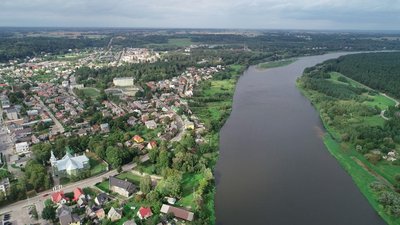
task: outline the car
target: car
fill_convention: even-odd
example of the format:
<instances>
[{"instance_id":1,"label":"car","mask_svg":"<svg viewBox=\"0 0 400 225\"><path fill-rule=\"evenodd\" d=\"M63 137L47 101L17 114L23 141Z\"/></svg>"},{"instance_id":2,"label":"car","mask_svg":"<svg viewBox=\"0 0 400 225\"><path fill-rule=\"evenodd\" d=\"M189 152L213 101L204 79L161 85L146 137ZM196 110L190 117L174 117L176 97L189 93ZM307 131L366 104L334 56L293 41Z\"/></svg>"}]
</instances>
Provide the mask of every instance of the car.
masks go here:
<instances>
[{"instance_id":1,"label":"car","mask_svg":"<svg viewBox=\"0 0 400 225\"><path fill-rule=\"evenodd\" d=\"M2 224L4 225L12 225L12 223L8 221L7 221Z\"/></svg>"},{"instance_id":2,"label":"car","mask_svg":"<svg viewBox=\"0 0 400 225\"><path fill-rule=\"evenodd\" d=\"M46 197L50 194L47 193L45 194L43 194L42 197Z\"/></svg>"},{"instance_id":3,"label":"car","mask_svg":"<svg viewBox=\"0 0 400 225\"><path fill-rule=\"evenodd\" d=\"M4 221L6 221L10 219L10 214L5 214L4 217Z\"/></svg>"}]
</instances>

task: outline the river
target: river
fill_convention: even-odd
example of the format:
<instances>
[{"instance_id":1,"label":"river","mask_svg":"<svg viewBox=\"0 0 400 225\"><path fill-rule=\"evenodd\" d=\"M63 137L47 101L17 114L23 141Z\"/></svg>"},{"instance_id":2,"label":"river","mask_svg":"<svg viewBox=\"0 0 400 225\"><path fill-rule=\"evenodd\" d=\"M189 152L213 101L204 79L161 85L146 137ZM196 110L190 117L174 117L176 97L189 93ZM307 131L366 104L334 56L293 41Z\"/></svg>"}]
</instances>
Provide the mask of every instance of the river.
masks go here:
<instances>
[{"instance_id":1,"label":"river","mask_svg":"<svg viewBox=\"0 0 400 225\"><path fill-rule=\"evenodd\" d=\"M304 69L331 58L335 58L345 53L334 53L320 56L304 57L287 66L260 71L254 66L249 68L238 81L235 93L232 113L220 133L220 154L216 169L217 192L216 197L216 216L218 225L259 225L379 225L385 223L368 203L351 178L328 151L322 142L323 127L317 112L310 103L295 86L296 78L300 76Z\"/></svg>"}]
</instances>

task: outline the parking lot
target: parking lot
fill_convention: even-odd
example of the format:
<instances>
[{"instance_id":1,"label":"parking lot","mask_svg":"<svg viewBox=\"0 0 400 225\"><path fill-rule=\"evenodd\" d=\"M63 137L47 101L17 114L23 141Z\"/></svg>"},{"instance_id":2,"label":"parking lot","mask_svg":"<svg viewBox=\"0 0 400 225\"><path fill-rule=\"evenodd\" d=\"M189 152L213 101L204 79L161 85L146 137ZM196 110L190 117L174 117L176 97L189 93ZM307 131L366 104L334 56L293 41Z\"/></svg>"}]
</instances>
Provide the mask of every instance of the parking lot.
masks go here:
<instances>
[{"instance_id":1,"label":"parking lot","mask_svg":"<svg viewBox=\"0 0 400 225\"><path fill-rule=\"evenodd\" d=\"M33 205L29 206L27 206L13 211L7 212L1 215L0 216L1 220L4 221L5 217L8 213L9 217L8 221L10 225L16 225L35 224L48 224L47 221L40 219L38 220L34 219L32 214L28 214L31 210L30 209ZM39 214L43 209L43 204L34 204Z\"/></svg>"}]
</instances>

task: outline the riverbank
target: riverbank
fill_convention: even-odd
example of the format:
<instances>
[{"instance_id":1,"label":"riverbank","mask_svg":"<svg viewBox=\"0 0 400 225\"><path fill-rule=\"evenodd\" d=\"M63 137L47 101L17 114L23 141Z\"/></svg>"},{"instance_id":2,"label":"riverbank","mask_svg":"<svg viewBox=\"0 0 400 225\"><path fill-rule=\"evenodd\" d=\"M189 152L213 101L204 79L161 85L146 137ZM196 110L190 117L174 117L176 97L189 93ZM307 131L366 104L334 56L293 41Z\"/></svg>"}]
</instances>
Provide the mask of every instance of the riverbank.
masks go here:
<instances>
[{"instance_id":1,"label":"riverbank","mask_svg":"<svg viewBox=\"0 0 400 225\"><path fill-rule=\"evenodd\" d=\"M257 66L258 69L266 69L278 67L285 66L289 65L297 60L296 58L290 58L288 59L284 59L277 61L272 61L260 63Z\"/></svg>"},{"instance_id":2,"label":"riverbank","mask_svg":"<svg viewBox=\"0 0 400 225\"><path fill-rule=\"evenodd\" d=\"M301 78L297 82L297 86L303 95L310 100L319 113L323 124L327 132L323 138L324 143L328 150L339 162L342 167L346 170L362 193L375 210L389 225L400 224L400 219L389 212L388 208L383 206L380 202L384 191L392 192L394 189L395 177L399 169L384 161L373 163L366 158L365 154L360 154L360 149L353 143L346 139L344 131L351 132L349 130L356 126L375 127L384 127L385 120L378 115L362 116L352 115L351 112L349 117L345 117L346 111L341 119L345 125L337 125L338 122L332 120L327 114L327 104L343 104L346 102L351 102L351 100L345 100L335 101L328 103L327 102L325 95L317 91L306 88ZM370 100L362 102L360 107L365 106L375 107L384 110L390 106L397 104L391 99L386 97L381 93L375 91L349 78L337 73L331 73L329 78L325 78L326 80L339 85L347 85L356 88L363 88L368 90L367 94L362 94ZM382 184L383 190L377 190L373 188L374 184ZM355 102L348 105L349 107L353 104L359 104ZM369 93L374 93L371 97Z\"/></svg>"},{"instance_id":3,"label":"riverbank","mask_svg":"<svg viewBox=\"0 0 400 225\"><path fill-rule=\"evenodd\" d=\"M243 73L246 67L243 65L235 64L227 67L229 71L221 72L219 76L217 75L211 80L203 82L200 86L196 87L192 100L189 102L190 108L195 115L205 124L209 131L205 138L209 143L210 147L217 150L215 153L210 153L209 158L213 160L213 170L218 160L219 138L219 132L230 114L232 109L233 97L238 79ZM204 198L207 210L210 214L210 220L214 225L216 221L215 210L215 199L216 191L215 186Z\"/></svg>"}]
</instances>

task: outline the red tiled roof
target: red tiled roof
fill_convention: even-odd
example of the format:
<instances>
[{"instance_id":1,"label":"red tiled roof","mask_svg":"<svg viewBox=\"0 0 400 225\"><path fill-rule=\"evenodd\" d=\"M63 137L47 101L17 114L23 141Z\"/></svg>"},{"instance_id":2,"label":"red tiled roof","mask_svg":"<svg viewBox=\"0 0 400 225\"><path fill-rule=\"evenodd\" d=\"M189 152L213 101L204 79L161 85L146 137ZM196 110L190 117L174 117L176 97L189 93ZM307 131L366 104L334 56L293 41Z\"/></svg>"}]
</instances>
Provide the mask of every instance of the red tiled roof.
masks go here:
<instances>
[{"instance_id":1,"label":"red tiled roof","mask_svg":"<svg viewBox=\"0 0 400 225\"><path fill-rule=\"evenodd\" d=\"M146 218L152 216L152 213L151 208L141 207L139 210L140 216L141 214L142 218Z\"/></svg>"},{"instance_id":2,"label":"red tiled roof","mask_svg":"<svg viewBox=\"0 0 400 225\"><path fill-rule=\"evenodd\" d=\"M59 203L62 199L66 199L65 198L63 191L59 191L61 192L56 192L52 194L51 199L54 203Z\"/></svg>"},{"instance_id":3,"label":"red tiled roof","mask_svg":"<svg viewBox=\"0 0 400 225\"><path fill-rule=\"evenodd\" d=\"M84 194L81 188L76 188L74 191L74 199L72 200L77 201L82 194Z\"/></svg>"}]
</instances>

